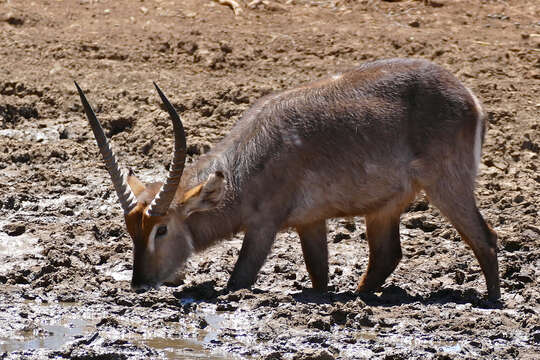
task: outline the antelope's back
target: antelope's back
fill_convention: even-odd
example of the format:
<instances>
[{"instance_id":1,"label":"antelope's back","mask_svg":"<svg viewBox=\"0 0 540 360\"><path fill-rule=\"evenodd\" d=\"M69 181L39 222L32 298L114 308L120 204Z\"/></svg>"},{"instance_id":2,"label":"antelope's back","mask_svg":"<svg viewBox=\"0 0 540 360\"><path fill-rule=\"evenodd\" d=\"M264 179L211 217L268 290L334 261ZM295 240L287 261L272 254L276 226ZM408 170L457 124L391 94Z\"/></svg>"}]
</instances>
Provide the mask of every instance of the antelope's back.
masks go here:
<instances>
[{"instance_id":1,"label":"antelope's back","mask_svg":"<svg viewBox=\"0 0 540 360\"><path fill-rule=\"evenodd\" d=\"M238 181L245 182L249 177L253 193L264 194L282 204L294 199L288 210L292 217L302 218L304 209L312 214L319 208L321 213L314 217L336 216L365 213L388 198L407 192L414 187L418 172L427 169L415 169L413 164L420 164L420 168L455 155L456 147L462 152L473 154L475 128L479 117L472 94L455 77L443 68L424 60L390 59L366 64L353 70L263 98L246 113L232 131L231 140L235 142L233 161L241 169Z\"/></svg>"}]
</instances>

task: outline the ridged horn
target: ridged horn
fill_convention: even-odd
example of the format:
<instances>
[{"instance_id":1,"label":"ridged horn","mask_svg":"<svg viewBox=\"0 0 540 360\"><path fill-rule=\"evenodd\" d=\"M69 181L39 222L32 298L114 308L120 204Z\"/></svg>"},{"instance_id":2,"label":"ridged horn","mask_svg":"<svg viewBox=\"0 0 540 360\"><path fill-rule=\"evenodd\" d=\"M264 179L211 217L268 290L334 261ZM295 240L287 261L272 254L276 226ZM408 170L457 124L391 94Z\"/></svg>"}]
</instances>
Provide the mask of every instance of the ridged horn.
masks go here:
<instances>
[{"instance_id":1,"label":"ridged horn","mask_svg":"<svg viewBox=\"0 0 540 360\"><path fill-rule=\"evenodd\" d=\"M171 163L168 176L160 191L153 200L148 210L148 214L151 216L163 216L167 211L174 197L182 175L185 163L187 146L186 145L186 138L183 126L179 116L174 108L155 82L153 83L157 91L170 116L173 126L174 136L175 142L173 159Z\"/></svg>"},{"instance_id":2,"label":"ridged horn","mask_svg":"<svg viewBox=\"0 0 540 360\"><path fill-rule=\"evenodd\" d=\"M118 196L121 205L124 211L124 214L128 214L137 204L136 199L132 191L127 182L126 176L122 174L114 153L105 135L102 127L79 85L75 81L75 85L77 89L87 117L93 132L107 169L111 177L112 182Z\"/></svg>"}]
</instances>

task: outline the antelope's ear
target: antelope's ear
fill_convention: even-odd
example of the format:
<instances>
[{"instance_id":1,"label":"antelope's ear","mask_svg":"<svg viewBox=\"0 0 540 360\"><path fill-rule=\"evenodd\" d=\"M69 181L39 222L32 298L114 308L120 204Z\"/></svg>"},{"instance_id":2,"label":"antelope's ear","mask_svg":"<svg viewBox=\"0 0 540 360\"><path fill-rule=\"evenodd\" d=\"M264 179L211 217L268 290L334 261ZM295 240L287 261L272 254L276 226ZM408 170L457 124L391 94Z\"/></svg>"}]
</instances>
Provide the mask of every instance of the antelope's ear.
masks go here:
<instances>
[{"instance_id":1,"label":"antelope's ear","mask_svg":"<svg viewBox=\"0 0 540 360\"><path fill-rule=\"evenodd\" d=\"M145 185L139 180L135 177L134 173L131 169L127 178L127 182L135 196L138 197L141 192L145 190Z\"/></svg>"},{"instance_id":2,"label":"antelope's ear","mask_svg":"<svg viewBox=\"0 0 540 360\"><path fill-rule=\"evenodd\" d=\"M204 183L200 184L189 190L184 194L182 202L184 215L187 217L193 213L210 210L217 207L224 198L226 182L223 172L217 171L210 175Z\"/></svg>"}]
</instances>

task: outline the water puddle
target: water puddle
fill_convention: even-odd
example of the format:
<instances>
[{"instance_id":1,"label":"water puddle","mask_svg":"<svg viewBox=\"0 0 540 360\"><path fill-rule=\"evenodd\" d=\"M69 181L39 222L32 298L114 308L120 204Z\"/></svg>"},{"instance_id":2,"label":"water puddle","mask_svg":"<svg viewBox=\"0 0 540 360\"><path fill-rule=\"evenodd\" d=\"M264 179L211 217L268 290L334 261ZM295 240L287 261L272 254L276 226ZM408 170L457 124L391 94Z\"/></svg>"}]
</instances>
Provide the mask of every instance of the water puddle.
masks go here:
<instances>
[{"instance_id":1,"label":"water puddle","mask_svg":"<svg viewBox=\"0 0 540 360\"><path fill-rule=\"evenodd\" d=\"M194 334L195 338L181 338L151 337L141 340L135 340L134 342L146 345L152 348L163 351L168 359L200 359L221 360L236 359L230 354L222 354L210 351L203 346L218 340L218 336L225 324L228 324L228 319L219 313L208 312L204 316L207 325L203 330L199 330ZM196 301L190 298L180 300L184 304Z\"/></svg>"},{"instance_id":2,"label":"water puddle","mask_svg":"<svg viewBox=\"0 0 540 360\"><path fill-rule=\"evenodd\" d=\"M441 349L442 351L450 354L455 355L459 354L463 349L463 347L458 343L457 343L453 345L442 346Z\"/></svg>"},{"instance_id":3,"label":"water puddle","mask_svg":"<svg viewBox=\"0 0 540 360\"><path fill-rule=\"evenodd\" d=\"M229 356L216 354L212 353L203 347L200 342L194 340L177 338L152 338L139 341L135 341L136 345L138 342L154 349L163 351L167 359L195 359L218 360L224 360L233 359Z\"/></svg>"},{"instance_id":4,"label":"water puddle","mask_svg":"<svg viewBox=\"0 0 540 360\"><path fill-rule=\"evenodd\" d=\"M207 349L205 345L209 344L216 339L225 319L218 314L209 313L205 318L209 325L203 330L195 331L193 339L180 336L166 336L162 329L144 331L145 335L131 332L125 333L122 328L114 329L98 327L95 322L102 316L101 312L87 309L81 314L80 304L72 303L57 303L45 304L26 300L25 305L31 314L39 314L40 318L51 319L41 322L37 320L30 322L23 321L6 328L14 331L6 331L7 335L0 335L0 353L41 349L53 351L60 350L67 344L79 339L87 340L95 344L94 336L111 340L121 339L140 347L146 346L163 353L167 359L192 359L225 360L236 358L230 354L220 354ZM178 327L177 334L181 334L184 329L180 324L168 324L169 327ZM119 318L118 322L122 324L130 324L129 320Z\"/></svg>"},{"instance_id":5,"label":"water puddle","mask_svg":"<svg viewBox=\"0 0 540 360\"><path fill-rule=\"evenodd\" d=\"M7 352L27 350L38 349L48 349L55 350L59 349L66 343L91 332L94 328L91 323L83 319L67 319L58 324L44 324L31 330L23 330L19 332L19 336L10 339L0 338L0 352Z\"/></svg>"}]
</instances>

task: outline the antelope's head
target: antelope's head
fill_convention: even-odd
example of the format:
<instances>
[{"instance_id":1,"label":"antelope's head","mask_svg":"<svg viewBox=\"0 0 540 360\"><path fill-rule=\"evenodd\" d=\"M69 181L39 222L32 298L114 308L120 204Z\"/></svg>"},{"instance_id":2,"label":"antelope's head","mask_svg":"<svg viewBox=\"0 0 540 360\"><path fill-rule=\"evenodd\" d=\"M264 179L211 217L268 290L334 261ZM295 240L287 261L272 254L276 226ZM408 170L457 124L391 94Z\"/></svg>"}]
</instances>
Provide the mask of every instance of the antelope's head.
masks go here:
<instances>
[{"instance_id":1,"label":"antelope's head","mask_svg":"<svg viewBox=\"0 0 540 360\"><path fill-rule=\"evenodd\" d=\"M221 201L224 195L225 181L223 174L219 171L210 175L206 181L190 189L182 189L180 182L185 163L186 153L186 137L179 115L156 84L154 84L172 120L175 140L174 153L167 178L164 183L157 182L145 185L131 173L127 174L121 171L113 151L96 116L79 86L75 83L85 111L123 210L127 229L134 243L134 251L133 272L131 285L134 290L142 289L157 288L164 282L174 279L178 270L182 268L193 249L193 240L192 235L185 221L191 214L216 207Z\"/></svg>"}]
</instances>

